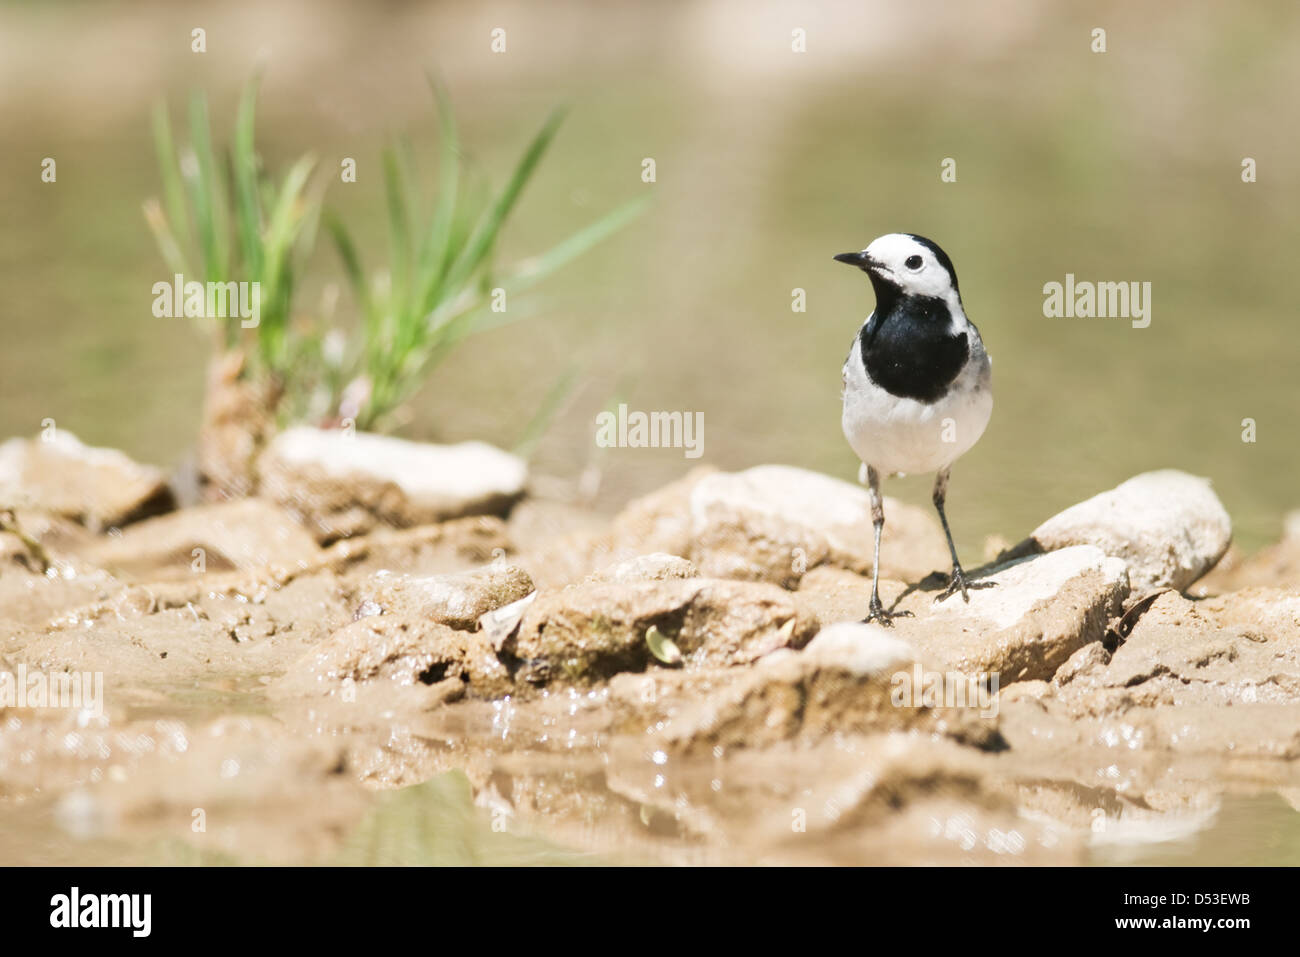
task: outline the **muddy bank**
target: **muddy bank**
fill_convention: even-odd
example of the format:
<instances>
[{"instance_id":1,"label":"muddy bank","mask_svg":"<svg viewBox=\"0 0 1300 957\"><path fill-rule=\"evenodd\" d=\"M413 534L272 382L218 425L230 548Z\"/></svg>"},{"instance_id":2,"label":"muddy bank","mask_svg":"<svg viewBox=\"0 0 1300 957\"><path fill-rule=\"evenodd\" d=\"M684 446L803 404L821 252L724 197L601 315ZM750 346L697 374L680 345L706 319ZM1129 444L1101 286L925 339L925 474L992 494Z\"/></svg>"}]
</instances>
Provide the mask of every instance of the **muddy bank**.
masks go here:
<instances>
[{"instance_id":1,"label":"muddy bank","mask_svg":"<svg viewBox=\"0 0 1300 957\"><path fill-rule=\"evenodd\" d=\"M1214 827L1220 810L1245 799L1291 809L1300 790L1300 529L1251 559L1229 551L1231 523L1207 482L1172 471L1144 474L1046 521L977 573L996 585L937 603L948 559L941 530L927 510L887 501L882 598L911 614L890 628L860 624L870 595L871 543L866 492L846 482L780 465L727 474L703 468L607 517L525 495L526 477L502 452L365 447L363 476L353 447L301 437L275 447L274 481L257 497L176 509L156 474L77 444L44 451L34 443L0 446L0 483L11 506L0 539L0 673L31 675L54 696L57 675L102 675L102 696L69 707L0 698L0 803L23 828L0 834L0 852L14 864L79 853L96 862L453 862L1074 863L1164 846ZM397 466L411 456L433 465L412 485ZM121 468L120 482L78 471Z\"/></svg>"}]
</instances>

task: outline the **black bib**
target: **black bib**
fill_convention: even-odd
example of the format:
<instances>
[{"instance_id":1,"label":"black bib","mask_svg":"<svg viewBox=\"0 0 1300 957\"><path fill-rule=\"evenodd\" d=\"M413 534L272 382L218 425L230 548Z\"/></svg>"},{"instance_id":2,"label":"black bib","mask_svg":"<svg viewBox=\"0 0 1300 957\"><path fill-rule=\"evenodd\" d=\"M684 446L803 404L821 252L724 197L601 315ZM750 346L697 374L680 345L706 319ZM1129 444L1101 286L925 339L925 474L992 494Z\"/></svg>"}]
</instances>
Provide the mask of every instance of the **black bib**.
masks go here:
<instances>
[{"instance_id":1,"label":"black bib","mask_svg":"<svg viewBox=\"0 0 1300 957\"><path fill-rule=\"evenodd\" d=\"M860 332L859 340L863 362L872 381L895 396L910 398L929 404L940 399L965 365L970 351L966 332L954 335L949 331L950 317L945 301L928 297L900 297L894 301L883 319L879 307Z\"/></svg>"}]
</instances>

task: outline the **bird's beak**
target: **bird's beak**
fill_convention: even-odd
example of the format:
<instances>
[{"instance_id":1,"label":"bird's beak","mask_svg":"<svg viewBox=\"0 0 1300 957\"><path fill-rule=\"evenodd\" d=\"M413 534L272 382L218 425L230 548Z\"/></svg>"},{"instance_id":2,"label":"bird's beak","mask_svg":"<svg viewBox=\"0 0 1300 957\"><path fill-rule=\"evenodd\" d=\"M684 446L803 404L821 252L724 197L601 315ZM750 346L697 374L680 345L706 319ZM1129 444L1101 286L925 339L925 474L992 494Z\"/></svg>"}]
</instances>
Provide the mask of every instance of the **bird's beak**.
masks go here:
<instances>
[{"instance_id":1,"label":"bird's beak","mask_svg":"<svg viewBox=\"0 0 1300 957\"><path fill-rule=\"evenodd\" d=\"M860 268L865 269L872 265L872 261L865 252L849 252L836 255L832 258L836 261L844 263Z\"/></svg>"}]
</instances>

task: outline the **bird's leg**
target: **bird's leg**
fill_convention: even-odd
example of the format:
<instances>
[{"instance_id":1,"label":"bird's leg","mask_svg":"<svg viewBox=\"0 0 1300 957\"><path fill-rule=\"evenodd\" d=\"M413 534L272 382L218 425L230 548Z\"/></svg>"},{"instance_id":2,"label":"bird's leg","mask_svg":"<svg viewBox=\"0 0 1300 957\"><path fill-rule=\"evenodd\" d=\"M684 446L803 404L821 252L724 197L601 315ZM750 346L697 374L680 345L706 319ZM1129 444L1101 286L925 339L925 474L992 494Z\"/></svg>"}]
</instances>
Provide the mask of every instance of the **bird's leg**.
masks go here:
<instances>
[{"instance_id":1,"label":"bird's leg","mask_svg":"<svg viewBox=\"0 0 1300 957\"><path fill-rule=\"evenodd\" d=\"M885 626L891 625L893 617L911 617L911 612L904 611L892 613L886 610L880 601L878 591L881 535L884 523L883 503L881 498L879 477L874 468L867 466L868 487L874 534L874 544L872 590L868 616L863 623L876 621Z\"/></svg>"},{"instance_id":2,"label":"bird's leg","mask_svg":"<svg viewBox=\"0 0 1300 957\"><path fill-rule=\"evenodd\" d=\"M945 534L952 559L952 570L949 584L943 593L936 598L936 602L941 601L960 590L964 600L969 603L968 589L993 587L995 583L987 581L977 582L968 580L960 564L944 509L949 472L949 468L943 468L937 472L932 499L938 513Z\"/></svg>"}]
</instances>

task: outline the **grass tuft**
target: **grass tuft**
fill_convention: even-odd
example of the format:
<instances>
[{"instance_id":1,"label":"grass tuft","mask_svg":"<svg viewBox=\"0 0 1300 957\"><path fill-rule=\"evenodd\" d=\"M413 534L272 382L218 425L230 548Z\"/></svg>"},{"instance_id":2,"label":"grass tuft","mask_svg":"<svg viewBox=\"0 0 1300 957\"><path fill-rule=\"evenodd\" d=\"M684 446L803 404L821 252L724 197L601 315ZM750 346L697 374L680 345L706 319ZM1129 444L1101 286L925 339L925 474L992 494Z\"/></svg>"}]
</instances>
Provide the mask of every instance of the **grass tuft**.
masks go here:
<instances>
[{"instance_id":1,"label":"grass tuft","mask_svg":"<svg viewBox=\"0 0 1300 957\"><path fill-rule=\"evenodd\" d=\"M222 156L213 147L207 99L198 93L189 100L187 146L177 144L165 106L156 108L152 122L164 198L145 202L145 217L168 268L192 281L260 283L260 322L247 330L235 319L216 321L220 349L239 350L256 360L245 374L264 378L280 419L352 420L358 428L384 430L398 424L405 403L440 362L464 339L520 317L528 311L494 312L488 306L496 287L511 295L537 283L603 241L642 211L646 198L627 203L533 257L502 271L492 261L502 230L560 128L566 111L554 110L531 139L501 190L494 197L464 174L458 130L446 91L432 79L440 136L438 179L432 204L424 202L410 146L401 140L382 151L384 206L388 229L388 263L369 272L346 224L308 190L315 159L303 155L278 179L263 170L255 146L257 79L241 95L230 150ZM319 319L292 322L298 271L312 250L321 219L332 240L360 317L351 341ZM530 450L573 383L558 384L520 443Z\"/></svg>"},{"instance_id":2,"label":"grass tuft","mask_svg":"<svg viewBox=\"0 0 1300 957\"><path fill-rule=\"evenodd\" d=\"M507 313L493 312L488 305L495 287L505 290L507 297L540 281L600 243L644 209L644 199L628 203L511 270L494 270L491 259L507 220L558 131L566 111L555 109L530 141L501 191L490 202L465 181L454 114L443 87L432 81L439 119L440 141L438 192L428 210L413 179L410 150L403 145L385 151L383 166L389 240L389 267L367 274L348 230L335 215L325 219L364 320L365 342L359 374L364 380L367 400L356 416L359 428L381 428L424 381L431 370L466 338L513 320Z\"/></svg>"}]
</instances>

